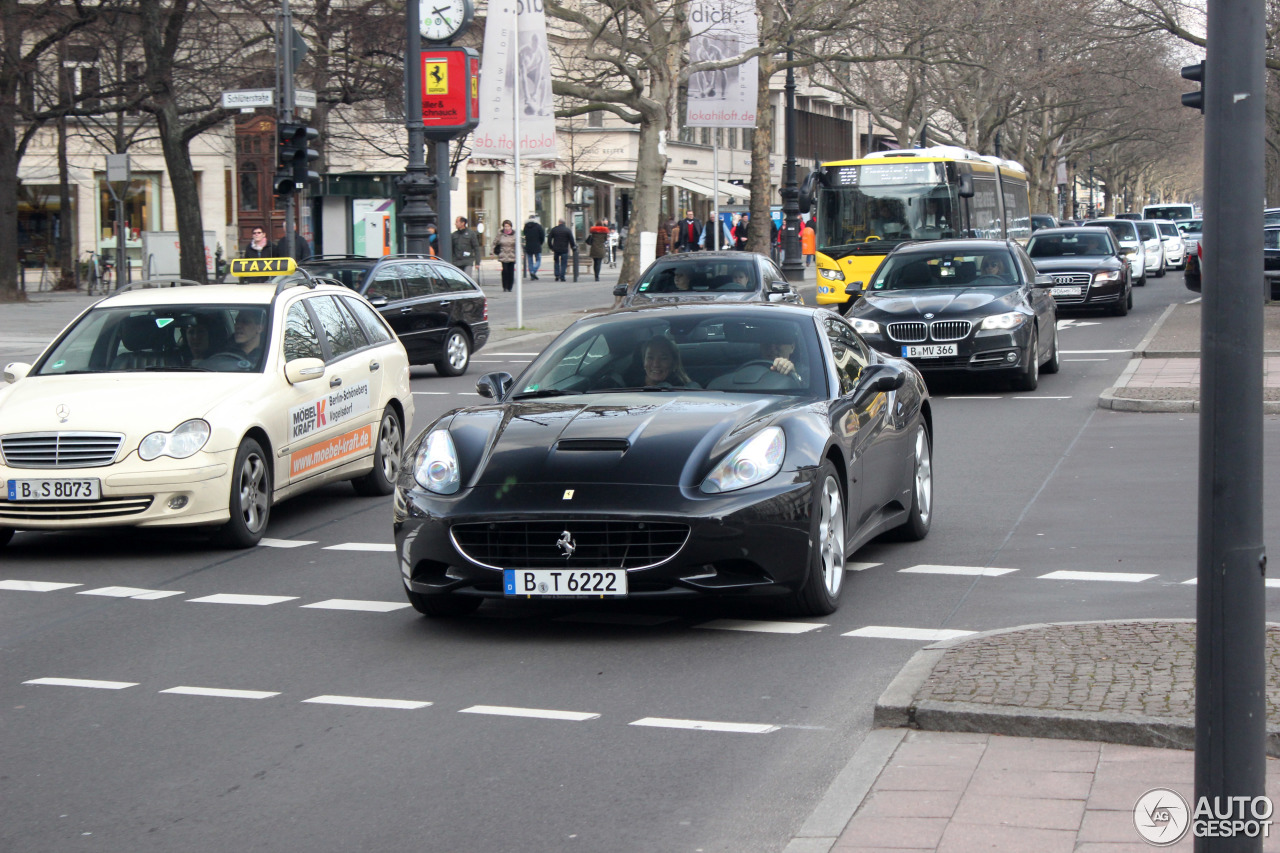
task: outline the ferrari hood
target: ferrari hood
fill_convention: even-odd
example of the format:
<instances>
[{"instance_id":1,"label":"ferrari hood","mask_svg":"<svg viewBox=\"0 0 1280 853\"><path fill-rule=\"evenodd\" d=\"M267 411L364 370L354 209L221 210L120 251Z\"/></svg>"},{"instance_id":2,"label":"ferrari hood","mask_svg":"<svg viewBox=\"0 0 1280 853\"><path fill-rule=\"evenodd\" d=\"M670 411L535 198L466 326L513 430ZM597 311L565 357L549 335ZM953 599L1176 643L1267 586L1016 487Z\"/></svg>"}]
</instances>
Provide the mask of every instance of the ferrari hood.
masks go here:
<instances>
[{"instance_id":1,"label":"ferrari hood","mask_svg":"<svg viewBox=\"0 0 1280 853\"><path fill-rule=\"evenodd\" d=\"M947 287L864 293L864 298L868 307L887 314L908 317L931 314L937 317L951 316L962 316L984 308L983 313L1004 309L991 303L1007 303L1011 306L1016 302L1017 287L1005 285L997 286L963 288Z\"/></svg>"},{"instance_id":2,"label":"ferrari hood","mask_svg":"<svg viewBox=\"0 0 1280 853\"><path fill-rule=\"evenodd\" d=\"M795 404L794 398L772 396L748 400L730 395L669 392L633 393L593 395L574 401L530 401L462 411L454 415L449 427L459 454L464 477L476 485L605 483L666 485L691 484L706 474L708 458L718 458L763 428L779 410Z\"/></svg>"},{"instance_id":3,"label":"ferrari hood","mask_svg":"<svg viewBox=\"0 0 1280 853\"><path fill-rule=\"evenodd\" d=\"M62 430L119 432L139 436L158 429L170 429L187 419L201 417L231 395L244 389L253 377L231 373L151 373L130 373L35 376L26 377L0 391L0 431L5 434Z\"/></svg>"}]
</instances>

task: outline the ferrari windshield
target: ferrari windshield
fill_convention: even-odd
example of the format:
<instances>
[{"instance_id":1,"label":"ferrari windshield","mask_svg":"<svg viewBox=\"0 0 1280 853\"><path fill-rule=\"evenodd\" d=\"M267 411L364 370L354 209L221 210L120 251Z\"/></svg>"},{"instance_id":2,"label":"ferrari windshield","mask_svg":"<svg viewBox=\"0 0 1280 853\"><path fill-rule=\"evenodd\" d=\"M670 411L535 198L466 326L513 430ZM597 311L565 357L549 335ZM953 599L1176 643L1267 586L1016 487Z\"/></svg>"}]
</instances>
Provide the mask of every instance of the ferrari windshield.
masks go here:
<instances>
[{"instance_id":1,"label":"ferrari windshield","mask_svg":"<svg viewBox=\"0 0 1280 853\"><path fill-rule=\"evenodd\" d=\"M869 289L877 291L931 288L961 288L975 286L1016 285L1018 278L1013 259L1007 249L993 249L987 252L959 254L950 252L912 252L890 256L878 269Z\"/></svg>"},{"instance_id":2,"label":"ferrari windshield","mask_svg":"<svg viewBox=\"0 0 1280 853\"><path fill-rule=\"evenodd\" d=\"M97 308L85 314L32 370L32 375L46 375L150 371L157 372L193 371L206 372L260 372L264 361L263 354L270 330L265 305L167 305L161 306Z\"/></svg>"},{"instance_id":3,"label":"ferrari windshield","mask_svg":"<svg viewBox=\"0 0 1280 853\"><path fill-rule=\"evenodd\" d=\"M517 379L513 399L634 391L668 392L695 389L809 396L824 392L819 345L813 322L805 315L763 315L759 312L679 313L615 315L570 327Z\"/></svg>"}]
</instances>

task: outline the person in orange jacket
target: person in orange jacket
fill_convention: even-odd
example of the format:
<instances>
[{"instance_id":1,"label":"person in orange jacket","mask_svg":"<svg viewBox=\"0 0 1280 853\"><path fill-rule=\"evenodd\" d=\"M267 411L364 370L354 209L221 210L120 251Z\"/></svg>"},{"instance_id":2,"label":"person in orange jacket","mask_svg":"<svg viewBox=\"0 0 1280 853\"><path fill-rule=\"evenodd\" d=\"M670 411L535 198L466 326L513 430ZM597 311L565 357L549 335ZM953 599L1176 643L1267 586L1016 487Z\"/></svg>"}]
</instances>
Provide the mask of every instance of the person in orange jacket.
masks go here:
<instances>
[{"instance_id":1,"label":"person in orange jacket","mask_svg":"<svg viewBox=\"0 0 1280 853\"><path fill-rule=\"evenodd\" d=\"M809 266L814 260L816 253L816 235L811 223L805 223L800 234L800 238L802 253L805 259L805 267Z\"/></svg>"}]
</instances>

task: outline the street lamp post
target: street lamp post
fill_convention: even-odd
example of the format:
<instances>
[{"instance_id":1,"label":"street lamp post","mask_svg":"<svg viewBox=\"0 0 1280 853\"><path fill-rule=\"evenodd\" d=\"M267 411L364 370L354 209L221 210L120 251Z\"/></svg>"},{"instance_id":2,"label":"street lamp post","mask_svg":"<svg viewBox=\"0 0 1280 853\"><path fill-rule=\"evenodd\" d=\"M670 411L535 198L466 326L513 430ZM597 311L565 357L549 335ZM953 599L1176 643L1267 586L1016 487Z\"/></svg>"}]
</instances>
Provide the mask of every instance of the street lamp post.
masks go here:
<instances>
[{"instance_id":1,"label":"street lamp post","mask_svg":"<svg viewBox=\"0 0 1280 853\"><path fill-rule=\"evenodd\" d=\"M404 223L405 249L408 253L427 254L429 245L427 227L435 221L436 216L429 203L429 199L436 186L436 180L429 176L425 160L425 126L423 122L420 14L420 3L414 0L407 3L407 44L405 60L406 78L405 118L408 131L408 161L405 174L396 178L396 182L404 198L404 205L400 215Z\"/></svg>"},{"instance_id":2,"label":"street lamp post","mask_svg":"<svg viewBox=\"0 0 1280 853\"><path fill-rule=\"evenodd\" d=\"M783 271L789 281L802 281L804 277L804 265L801 256L800 231L799 191L797 182L795 157L796 137L795 83L794 70L791 66L793 55L788 38L788 49L786 53L787 66L785 89L785 146L784 185L780 192L783 204L784 221L783 244L784 257Z\"/></svg>"}]
</instances>

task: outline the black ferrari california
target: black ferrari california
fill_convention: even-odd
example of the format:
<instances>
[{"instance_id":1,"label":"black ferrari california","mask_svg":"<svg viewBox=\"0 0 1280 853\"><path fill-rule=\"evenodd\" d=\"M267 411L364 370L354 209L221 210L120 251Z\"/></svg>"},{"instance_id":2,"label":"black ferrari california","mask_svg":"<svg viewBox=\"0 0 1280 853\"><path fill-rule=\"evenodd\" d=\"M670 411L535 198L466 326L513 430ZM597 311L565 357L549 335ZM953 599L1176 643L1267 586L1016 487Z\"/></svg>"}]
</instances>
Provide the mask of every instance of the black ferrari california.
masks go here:
<instances>
[{"instance_id":1,"label":"black ferrari california","mask_svg":"<svg viewBox=\"0 0 1280 853\"><path fill-rule=\"evenodd\" d=\"M688 305L632 309L580 320L560 335L517 378L501 372L481 377L476 389L494 402L450 411L410 442L396 492L394 529L402 577L411 605L427 616L465 615L488 598L644 598L718 595L779 596L799 615L824 615L837 609L848 555L878 534L921 539L932 521L932 416L923 377L906 361L877 353L837 313L782 304Z\"/></svg>"},{"instance_id":2,"label":"black ferrari california","mask_svg":"<svg viewBox=\"0 0 1280 853\"><path fill-rule=\"evenodd\" d=\"M1023 248L1013 240L957 239L902 244L889 254L876 270L869 285L846 315L858 331L875 349L908 359L925 372L1009 377L1018 390L1035 390L1041 373L1055 373L1060 369L1053 278L1037 272Z\"/></svg>"}]
</instances>

